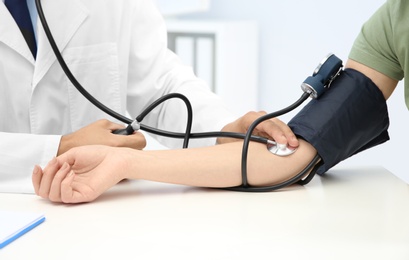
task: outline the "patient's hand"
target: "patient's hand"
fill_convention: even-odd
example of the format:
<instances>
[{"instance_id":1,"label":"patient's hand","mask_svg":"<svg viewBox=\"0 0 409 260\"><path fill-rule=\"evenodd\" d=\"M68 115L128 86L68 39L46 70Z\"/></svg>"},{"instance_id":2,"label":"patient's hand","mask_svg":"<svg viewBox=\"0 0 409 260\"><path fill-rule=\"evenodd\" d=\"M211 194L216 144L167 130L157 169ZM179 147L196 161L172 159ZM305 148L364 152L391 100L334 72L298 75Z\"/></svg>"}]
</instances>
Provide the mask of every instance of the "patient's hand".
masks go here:
<instances>
[{"instance_id":1,"label":"patient's hand","mask_svg":"<svg viewBox=\"0 0 409 260\"><path fill-rule=\"evenodd\" d=\"M33 172L32 180L36 194L44 198L49 199L54 202L77 203L93 201L105 191L116 184L123 179L126 171L126 149L116 148L105 146L84 146L72 149L49 162L47 166L43 169L36 165Z\"/></svg>"}]
</instances>

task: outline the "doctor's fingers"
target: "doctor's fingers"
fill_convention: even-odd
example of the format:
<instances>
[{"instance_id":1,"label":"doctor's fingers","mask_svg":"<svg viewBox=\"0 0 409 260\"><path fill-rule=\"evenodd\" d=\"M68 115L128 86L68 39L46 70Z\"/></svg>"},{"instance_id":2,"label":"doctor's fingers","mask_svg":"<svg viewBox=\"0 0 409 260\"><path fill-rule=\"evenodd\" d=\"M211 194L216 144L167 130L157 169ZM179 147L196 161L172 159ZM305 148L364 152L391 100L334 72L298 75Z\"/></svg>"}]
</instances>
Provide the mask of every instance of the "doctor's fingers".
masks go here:
<instances>
[{"instance_id":1,"label":"doctor's fingers","mask_svg":"<svg viewBox=\"0 0 409 260\"><path fill-rule=\"evenodd\" d=\"M262 135L268 135L264 137L270 137L275 141L278 143L282 144L286 144L292 147L298 147L299 145L298 139L296 137L289 126L277 118L273 118L269 120L267 120L259 124L256 129Z\"/></svg>"},{"instance_id":2,"label":"doctor's fingers","mask_svg":"<svg viewBox=\"0 0 409 260\"><path fill-rule=\"evenodd\" d=\"M299 144L297 139L289 127L283 122L277 118L274 118L263 121L256 126L252 134L267 138L281 144L287 144L296 148ZM239 119L241 125L246 127L245 128L246 133L249 127L254 123L254 121L259 119L267 114L265 111L260 111L256 112L254 111L249 112Z\"/></svg>"},{"instance_id":3,"label":"doctor's fingers","mask_svg":"<svg viewBox=\"0 0 409 260\"><path fill-rule=\"evenodd\" d=\"M113 130L121 129L125 127L127 127L122 124L119 124L108 120L106 119L101 119L97 121L90 125L95 125L95 126L110 130L112 131Z\"/></svg>"},{"instance_id":4,"label":"doctor's fingers","mask_svg":"<svg viewBox=\"0 0 409 260\"><path fill-rule=\"evenodd\" d=\"M130 135L118 135L116 136L117 144L114 146L121 147L127 147L140 150L144 149L146 146L146 139L144 135L141 132L137 131Z\"/></svg>"}]
</instances>

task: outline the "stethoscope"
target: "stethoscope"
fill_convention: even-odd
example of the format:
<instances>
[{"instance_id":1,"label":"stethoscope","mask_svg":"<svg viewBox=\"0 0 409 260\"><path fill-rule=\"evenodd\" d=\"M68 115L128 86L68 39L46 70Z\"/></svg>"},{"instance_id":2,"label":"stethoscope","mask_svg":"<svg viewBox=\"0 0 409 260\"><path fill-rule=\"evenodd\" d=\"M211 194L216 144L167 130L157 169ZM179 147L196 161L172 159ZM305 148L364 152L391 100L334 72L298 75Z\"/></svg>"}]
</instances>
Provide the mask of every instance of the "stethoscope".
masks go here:
<instances>
[{"instance_id":1,"label":"stethoscope","mask_svg":"<svg viewBox=\"0 0 409 260\"><path fill-rule=\"evenodd\" d=\"M294 103L286 108L263 116L254 121L250 126L246 134L231 132L223 132L219 131L196 133L191 133L193 115L190 101L183 95L179 93L171 93L161 97L151 104L138 116L133 120L126 117L112 110L100 102L89 93L77 80L68 67L58 48L47 23L40 0L35 1L39 18L52 49L63 71L74 86L84 97L98 108L107 114L120 121L128 125L126 128L113 131L114 134L129 135L140 129L152 134L173 138L184 139L183 148L187 148L190 139L195 138L204 138L225 137L230 138L243 139L242 159L241 162L242 185L234 187L227 188L228 190L252 192L261 192L277 190L296 183L302 185L309 183L322 163L321 157L317 154L313 159L300 173L286 181L278 184L264 187L252 186L248 184L247 175L247 158L250 141L253 141L266 144L269 151L274 154L280 156L287 156L295 152L296 150L263 137L251 135L257 126L264 121L283 115L293 110L299 106L310 97L317 98L322 95L334 79L339 75L342 70L342 62L339 58L332 54L328 54L319 64L312 74L301 85L303 92L302 96ZM185 133L172 132L158 129L147 126L141 123L146 115L163 102L174 98L180 99L185 103L187 111L187 120Z\"/></svg>"}]
</instances>

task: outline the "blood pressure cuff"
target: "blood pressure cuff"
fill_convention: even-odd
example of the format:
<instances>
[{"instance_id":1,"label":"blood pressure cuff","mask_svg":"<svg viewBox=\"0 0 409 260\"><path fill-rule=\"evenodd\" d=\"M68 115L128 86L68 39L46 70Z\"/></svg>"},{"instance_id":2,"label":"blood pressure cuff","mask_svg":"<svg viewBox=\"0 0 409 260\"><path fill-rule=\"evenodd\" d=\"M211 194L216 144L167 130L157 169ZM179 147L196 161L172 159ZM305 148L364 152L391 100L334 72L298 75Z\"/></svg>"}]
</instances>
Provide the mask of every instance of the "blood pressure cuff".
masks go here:
<instances>
[{"instance_id":1,"label":"blood pressure cuff","mask_svg":"<svg viewBox=\"0 0 409 260\"><path fill-rule=\"evenodd\" d=\"M367 149L383 143L389 140L389 136L387 130L389 126L389 119L386 101L378 87L368 78L360 72L350 69L345 69L331 84L330 88L319 98L311 100L288 124L292 130L298 137L303 139L310 143L317 151L324 163L317 171L318 174L322 174L341 161L355 154Z\"/></svg>"}]
</instances>

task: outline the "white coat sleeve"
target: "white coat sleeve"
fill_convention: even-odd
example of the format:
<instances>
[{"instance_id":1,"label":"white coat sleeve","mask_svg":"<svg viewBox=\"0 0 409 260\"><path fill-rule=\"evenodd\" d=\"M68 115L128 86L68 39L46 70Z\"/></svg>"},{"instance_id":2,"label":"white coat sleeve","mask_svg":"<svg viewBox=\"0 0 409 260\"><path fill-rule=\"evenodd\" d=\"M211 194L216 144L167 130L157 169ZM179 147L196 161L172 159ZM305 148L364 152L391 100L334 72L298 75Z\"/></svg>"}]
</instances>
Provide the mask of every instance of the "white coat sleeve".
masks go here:
<instances>
[{"instance_id":1,"label":"white coat sleeve","mask_svg":"<svg viewBox=\"0 0 409 260\"><path fill-rule=\"evenodd\" d=\"M142 1L142 5L134 16L132 46L130 50L130 59L127 108L132 116L134 111L140 111L158 98L169 93L181 93L189 99L193 107L193 123L192 132L218 131L228 123L234 121L237 117L226 106L220 97L211 92L205 82L194 75L192 68L183 64L179 58L167 48L167 36L165 23L162 17L150 1ZM178 132L185 132L187 117L185 104L181 100L171 99L150 113L142 123L156 128ZM172 148L181 148L183 140L157 137L162 144ZM191 140L189 147L211 145L215 144L215 139Z\"/></svg>"},{"instance_id":2,"label":"white coat sleeve","mask_svg":"<svg viewBox=\"0 0 409 260\"><path fill-rule=\"evenodd\" d=\"M33 193L34 191L31 179L33 167L37 164L43 167L55 156L56 156L61 137L56 135L36 135L30 134L8 133L0 132L0 192L21 193Z\"/></svg>"}]
</instances>

